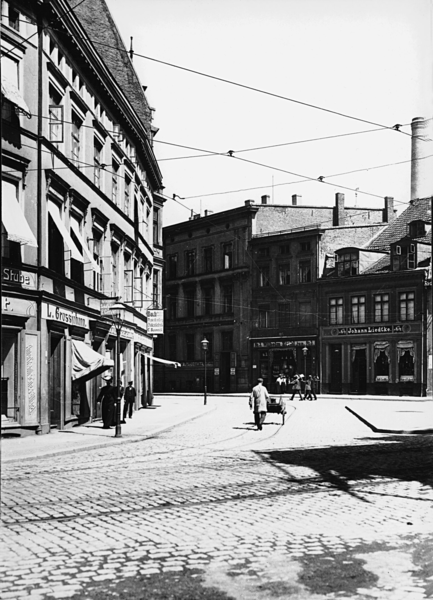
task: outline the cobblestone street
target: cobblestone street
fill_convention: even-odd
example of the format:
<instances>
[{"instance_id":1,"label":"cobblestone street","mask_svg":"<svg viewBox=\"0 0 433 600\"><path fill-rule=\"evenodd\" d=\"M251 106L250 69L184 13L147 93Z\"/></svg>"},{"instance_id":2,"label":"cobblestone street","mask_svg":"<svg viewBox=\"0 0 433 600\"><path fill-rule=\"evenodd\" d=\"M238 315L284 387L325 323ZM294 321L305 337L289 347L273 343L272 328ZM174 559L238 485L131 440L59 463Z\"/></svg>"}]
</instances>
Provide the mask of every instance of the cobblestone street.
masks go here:
<instances>
[{"instance_id":1,"label":"cobblestone street","mask_svg":"<svg viewBox=\"0 0 433 600\"><path fill-rule=\"evenodd\" d=\"M301 599L420 599L433 597L433 467L431 435L405 435L375 434L345 410L343 401L328 399L315 402L291 403L284 427L280 415L268 414L263 431L256 431L246 398L209 398L209 408L202 416L135 443L127 443L54 456L9 461L3 465L0 594L3 599L96 598L229 598L238 600ZM179 589L178 595L154 596L149 584L160 585L162 580ZM194 582L194 591L181 591L187 582Z\"/></svg>"}]
</instances>

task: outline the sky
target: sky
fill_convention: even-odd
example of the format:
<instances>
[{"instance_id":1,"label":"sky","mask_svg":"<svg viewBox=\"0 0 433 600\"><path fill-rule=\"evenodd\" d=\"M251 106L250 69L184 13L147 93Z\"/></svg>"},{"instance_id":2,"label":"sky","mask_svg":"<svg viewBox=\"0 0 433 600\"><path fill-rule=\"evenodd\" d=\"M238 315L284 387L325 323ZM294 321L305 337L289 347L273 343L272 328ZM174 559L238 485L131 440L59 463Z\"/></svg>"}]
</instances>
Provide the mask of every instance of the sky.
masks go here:
<instances>
[{"instance_id":1,"label":"sky","mask_svg":"<svg viewBox=\"0 0 433 600\"><path fill-rule=\"evenodd\" d=\"M164 226L186 221L193 213L218 212L244 205L245 200L261 201L261 196L268 195L272 204L290 204L292 195L302 196L298 204L313 206L333 206L336 192L344 192L346 206L383 207L383 196L392 196L400 212L410 200L411 120L416 117L431 118L433 85L432 0L106 0L127 49L133 37L134 66L154 111L154 125L159 128L153 147L163 175L164 194L169 198L164 205ZM395 124L402 125L399 132L392 128ZM213 76L197 75L190 70Z\"/></svg>"}]
</instances>

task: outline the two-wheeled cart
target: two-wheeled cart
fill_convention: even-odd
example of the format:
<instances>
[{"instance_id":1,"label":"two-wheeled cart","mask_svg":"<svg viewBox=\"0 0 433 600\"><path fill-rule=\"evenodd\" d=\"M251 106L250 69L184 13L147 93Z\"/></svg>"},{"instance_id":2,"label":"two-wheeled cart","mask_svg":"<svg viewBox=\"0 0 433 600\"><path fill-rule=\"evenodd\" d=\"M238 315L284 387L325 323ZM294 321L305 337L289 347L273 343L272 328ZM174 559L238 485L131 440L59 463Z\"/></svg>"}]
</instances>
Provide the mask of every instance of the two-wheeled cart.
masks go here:
<instances>
[{"instance_id":1,"label":"two-wheeled cart","mask_svg":"<svg viewBox=\"0 0 433 600\"><path fill-rule=\"evenodd\" d=\"M282 425L286 424L285 423L286 409L286 399L281 395L277 396L271 395L267 403L267 412L272 413L281 414L282 418Z\"/></svg>"}]
</instances>

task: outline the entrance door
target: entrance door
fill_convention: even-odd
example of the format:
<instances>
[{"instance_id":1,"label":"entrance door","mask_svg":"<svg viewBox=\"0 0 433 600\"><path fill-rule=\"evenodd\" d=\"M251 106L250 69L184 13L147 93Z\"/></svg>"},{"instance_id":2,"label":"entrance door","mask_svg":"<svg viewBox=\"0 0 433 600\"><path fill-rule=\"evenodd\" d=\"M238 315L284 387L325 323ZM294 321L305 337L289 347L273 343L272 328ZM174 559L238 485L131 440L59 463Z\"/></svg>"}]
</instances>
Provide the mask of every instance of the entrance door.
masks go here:
<instances>
[{"instance_id":1,"label":"entrance door","mask_svg":"<svg viewBox=\"0 0 433 600\"><path fill-rule=\"evenodd\" d=\"M355 349L355 355L352 362L352 371L351 392L359 394L366 394L367 386L367 370L366 349L365 348L361 349Z\"/></svg>"},{"instance_id":2,"label":"entrance door","mask_svg":"<svg viewBox=\"0 0 433 600\"><path fill-rule=\"evenodd\" d=\"M50 421L51 427L57 427L60 425L61 417L61 405L63 398L62 379L62 337L55 334L51 333L50 340L49 378L49 399Z\"/></svg>"},{"instance_id":3,"label":"entrance door","mask_svg":"<svg viewBox=\"0 0 433 600\"><path fill-rule=\"evenodd\" d=\"M330 358L330 379L329 386L330 392L337 393L342 393L342 348L341 344L329 344Z\"/></svg>"},{"instance_id":4,"label":"entrance door","mask_svg":"<svg viewBox=\"0 0 433 600\"><path fill-rule=\"evenodd\" d=\"M16 334L9 334L3 331L2 335L1 354L2 359L1 366L1 416L6 418L10 421L16 421L18 416L17 395L17 376L18 366L17 357L18 339Z\"/></svg>"},{"instance_id":5,"label":"entrance door","mask_svg":"<svg viewBox=\"0 0 433 600\"><path fill-rule=\"evenodd\" d=\"M221 352L220 359L220 384L221 392L226 393L230 393L230 352Z\"/></svg>"}]
</instances>

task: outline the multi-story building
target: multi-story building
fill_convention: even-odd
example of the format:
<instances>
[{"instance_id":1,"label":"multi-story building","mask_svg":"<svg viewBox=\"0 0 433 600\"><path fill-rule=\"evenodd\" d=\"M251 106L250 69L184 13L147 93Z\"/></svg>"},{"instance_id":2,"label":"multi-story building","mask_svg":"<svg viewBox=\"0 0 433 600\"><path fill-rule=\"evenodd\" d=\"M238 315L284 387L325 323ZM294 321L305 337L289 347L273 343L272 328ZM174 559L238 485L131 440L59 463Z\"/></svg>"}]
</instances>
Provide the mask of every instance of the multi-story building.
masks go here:
<instances>
[{"instance_id":1,"label":"multi-story building","mask_svg":"<svg viewBox=\"0 0 433 600\"><path fill-rule=\"evenodd\" d=\"M328 257L324 276L320 282L321 317L322 390L326 393L391 394L425 396L428 389L431 395L431 340L431 262L431 198L412 200L407 209L367 245L356 243L339 246L334 255Z\"/></svg>"},{"instance_id":2,"label":"multi-story building","mask_svg":"<svg viewBox=\"0 0 433 600\"><path fill-rule=\"evenodd\" d=\"M63 0L30 3L13 0L2 2L1 68L2 72L2 370L1 407L3 430L49 432L51 428L69 426L99 416L95 400L101 384L92 360L102 360L104 369L115 356L115 333L106 310L118 298L127 306L125 320L121 331L120 356L123 382L133 379L139 396L151 396L153 337L147 333L146 309L160 302L162 274L162 214L161 175L152 147L155 128L152 123L152 111L104 0L74 4ZM87 357L91 364L85 369L79 358Z\"/></svg>"},{"instance_id":3,"label":"multi-story building","mask_svg":"<svg viewBox=\"0 0 433 600\"><path fill-rule=\"evenodd\" d=\"M240 208L203 216L196 215L186 222L164 228L166 332L160 352L168 358L181 362L182 367L170 377L164 367L155 368L155 390L200 391L204 385L204 357L200 343L205 336L210 342L208 354L208 390L216 392L246 392L259 372L272 385L280 370L291 373L303 359L302 347L308 347L307 361L310 368L318 361L317 280L322 272L326 255L344 239L367 241L394 217L392 198L386 198L384 208L368 209L344 207L344 195L337 194L335 206L331 207L308 206L300 205L298 196L293 196L290 205L272 205L265 195L258 206L249 200Z\"/></svg>"}]
</instances>

